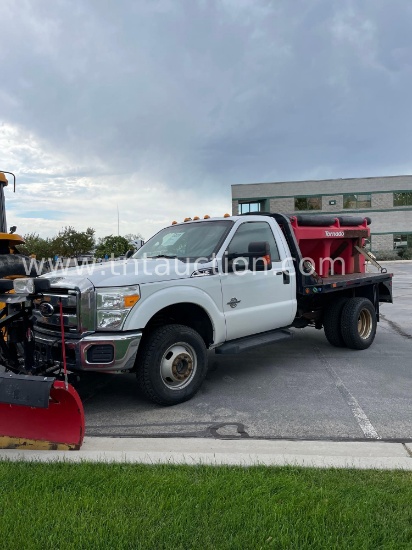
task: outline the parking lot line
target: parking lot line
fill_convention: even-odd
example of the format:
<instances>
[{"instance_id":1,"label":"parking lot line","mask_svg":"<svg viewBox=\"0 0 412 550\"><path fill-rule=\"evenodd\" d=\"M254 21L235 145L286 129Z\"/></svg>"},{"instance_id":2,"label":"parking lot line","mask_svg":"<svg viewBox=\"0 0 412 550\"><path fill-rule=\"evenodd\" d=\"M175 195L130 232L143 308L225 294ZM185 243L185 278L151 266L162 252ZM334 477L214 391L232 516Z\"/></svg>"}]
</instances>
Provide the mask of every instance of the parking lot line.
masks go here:
<instances>
[{"instance_id":1,"label":"parking lot line","mask_svg":"<svg viewBox=\"0 0 412 550\"><path fill-rule=\"evenodd\" d=\"M351 393L335 370L323 354L319 348L315 347L315 351L328 373L333 379L338 390L351 410L353 415L365 437L371 439L382 439L368 418L366 414L356 399Z\"/></svg>"}]
</instances>

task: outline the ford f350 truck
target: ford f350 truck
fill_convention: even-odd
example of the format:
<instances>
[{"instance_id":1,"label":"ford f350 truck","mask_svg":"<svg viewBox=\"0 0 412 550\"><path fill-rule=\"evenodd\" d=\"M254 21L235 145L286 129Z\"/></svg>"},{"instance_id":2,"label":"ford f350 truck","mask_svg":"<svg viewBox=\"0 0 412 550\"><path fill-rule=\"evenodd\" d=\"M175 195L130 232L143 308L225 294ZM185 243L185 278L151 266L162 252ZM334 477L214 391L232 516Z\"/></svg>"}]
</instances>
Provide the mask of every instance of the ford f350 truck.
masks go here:
<instances>
[{"instance_id":1,"label":"ford f350 truck","mask_svg":"<svg viewBox=\"0 0 412 550\"><path fill-rule=\"evenodd\" d=\"M62 340L70 371L135 371L140 388L148 398L159 404L174 405L190 398L199 390L207 371L207 350L214 349L217 354L232 354L291 338L291 328L323 327L327 339L332 345L361 350L368 348L374 340L381 302L392 302L392 275L385 272L367 273L364 262L370 258L362 247L370 235L369 218L302 215L261 214L190 220L173 224L157 233L130 258L122 262L109 262L53 272L42 276L49 280L50 288L35 299L34 313L35 317L34 334L37 362L41 365L59 365L62 355Z\"/></svg>"}]
</instances>

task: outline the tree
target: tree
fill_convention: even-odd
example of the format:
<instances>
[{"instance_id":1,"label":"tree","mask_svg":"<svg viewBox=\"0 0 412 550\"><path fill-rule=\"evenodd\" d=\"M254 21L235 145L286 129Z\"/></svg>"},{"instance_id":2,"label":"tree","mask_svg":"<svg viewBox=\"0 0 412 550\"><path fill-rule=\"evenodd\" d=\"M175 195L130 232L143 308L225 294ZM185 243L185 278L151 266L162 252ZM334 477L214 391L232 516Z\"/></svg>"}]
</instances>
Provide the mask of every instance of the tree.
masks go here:
<instances>
[{"instance_id":1,"label":"tree","mask_svg":"<svg viewBox=\"0 0 412 550\"><path fill-rule=\"evenodd\" d=\"M40 237L37 233L30 233L25 235L24 236L25 244L18 246L18 250L24 254L31 255L35 255L37 259L47 259L53 257L55 252L54 251L52 243L52 239L48 238L44 238Z\"/></svg>"},{"instance_id":2,"label":"tree","mask_svg":"<svg viewBox=\"0 0 412 550\"><path fill-rule=\"evenodd\" d=\"M143 236L139 233L134 233L136 234L131 233L129 234L124 235L124 238L128 240L129 243L136 240L140 239L144 240Z\"/></svg>"},{"instance_id":3,"label":"tree","mask_svg":"<svg viewBox=\"0 0 412 550\"><path fill-rule=\"evenodd\" d=\"M112 253L114 257L126 254L130 247L129 242L125 237L110 235L100 239L95 251L95 256L102 259L106 255L111 257Z\"/></svg>"},{"instance_id":4,"label":"tree","mask_svg":"<svg viewBox=\"0 0 412 550\"><path fill-rule=\"evenodd\" d=\"M89 227L83 232L78 232L71 226L67 226L60 231L56 237L52 240L52 244L55 254L64 257L77 257L81 255L90 253L95 245L95 230Z\"/></svg>"}]
</instances>

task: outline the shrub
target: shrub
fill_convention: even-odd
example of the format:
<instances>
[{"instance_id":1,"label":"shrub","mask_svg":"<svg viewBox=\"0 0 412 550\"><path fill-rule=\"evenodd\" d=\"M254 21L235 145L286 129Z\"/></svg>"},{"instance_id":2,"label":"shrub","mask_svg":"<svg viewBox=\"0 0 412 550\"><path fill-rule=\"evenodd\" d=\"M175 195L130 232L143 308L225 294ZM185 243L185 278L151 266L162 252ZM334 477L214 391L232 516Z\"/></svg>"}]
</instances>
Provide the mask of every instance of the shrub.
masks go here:
<instances>
[{"instance_id":1,"label":"shrub","mask_svg":"<svg viewBox=\"0 0 412 550\"><path fill-rule=\"evenodd\" d=\"M399 251L399 256L404 260L412 260L412 248L407 248Z\"/></svg>"},{"instance_id":2,"label":"shrub","mask_svg":"<svg viewBox=\"0 0 412 550\"><path fill-rule=\"evenodd\" d=\"M377 261L395 261L400 259L397 251L393 250L385 250L383 251L374 251L373 253L376 258Z\"/></svg>"}]
</instances>

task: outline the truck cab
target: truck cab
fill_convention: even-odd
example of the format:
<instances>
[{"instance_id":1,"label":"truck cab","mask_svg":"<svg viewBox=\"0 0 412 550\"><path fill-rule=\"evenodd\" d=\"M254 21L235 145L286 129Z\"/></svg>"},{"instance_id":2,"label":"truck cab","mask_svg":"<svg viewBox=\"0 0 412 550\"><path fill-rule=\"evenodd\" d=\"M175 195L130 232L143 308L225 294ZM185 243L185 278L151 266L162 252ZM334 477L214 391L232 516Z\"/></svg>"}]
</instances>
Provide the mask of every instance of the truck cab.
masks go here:
<instances>
[{"instance_id":1,"label":"truck cab","mask_svg":"<svg viewBox=\"0 0 412 550\"><path fill-rule=\"evenodd\" d=\"M213 324L213 347L226 341L249 335L251 317L257 333L292 324L296 311L296 292L293 262L283 235L275 221L269 218L251 216L191 221L173 225L161 231L132 257L132 262L144 261L147 268L161 271L161 260L164 262L165 276L151 277L150 286L142 286L142 309L151 309L146 315L137 306L128 323L137 324L139 317L145 320L162 304L158 300L171 300L173 296L168 296L170 285L165 279L171 272L180 278L172 283L181 294L181 300L199 304L212 300L209 305L204 304ZM269 246L267 262L263 267L255 260L263 255L263 248L254 256L250 248L259 244Z\"/></svg>"}]
</instances>

